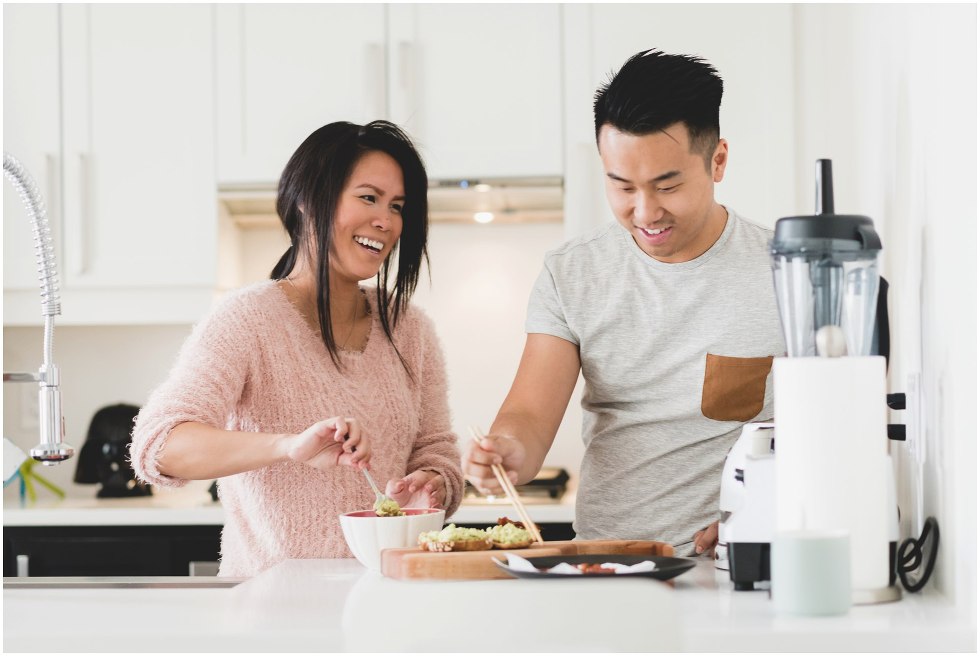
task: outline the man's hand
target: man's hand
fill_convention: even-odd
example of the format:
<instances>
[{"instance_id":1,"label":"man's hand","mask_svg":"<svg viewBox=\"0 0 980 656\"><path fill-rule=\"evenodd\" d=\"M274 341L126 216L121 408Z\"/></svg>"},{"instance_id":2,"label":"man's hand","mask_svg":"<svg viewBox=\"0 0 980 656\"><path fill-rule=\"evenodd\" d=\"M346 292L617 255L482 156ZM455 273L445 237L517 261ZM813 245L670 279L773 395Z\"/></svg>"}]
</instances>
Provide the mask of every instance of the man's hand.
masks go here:
<instances>
[{"instance_id":1,"label":"man's hand","mask_svg":"<svg viewBox=\"0 0 980 656\"><path fill-rule=\"evenodd\" d=\"M512 483L518 483L518 472L525 461L526 453L524 445L516 439L489 435L476 442L471 442L463 457L462 470L465 477L482 494L500 494L504 492L491 469L491 464L501 464Z\"/></svg>"},{"instance_id":2,"label":"man's hand","mask_svg":"<svg viewBox=\"0 0 980 656\"><path fill-rule=\"evenodd\" d=\"M537 474L552 444L577 381L580 369L578 346L564 339L549 334L531 333L528 337L513 384L490 429L490 434L476 443L466 439L462 461L462 470L466 479L483 494L499 494L503 492L490 467L494 463L502 465L512 483L529 481Z\"/></svg>"},{"instance_id":3,"label":"man's hand","mask_svg":"<svg viewBox=\"0 0 980 656\"><path fill-rule=\"evenodd\" d=\"M713 557L715 547L718 541L718 527L719 523L716 521L705 528L695 533L693 537L695 551L698 555L706 552Z\"/></svg>"}]
</instances>

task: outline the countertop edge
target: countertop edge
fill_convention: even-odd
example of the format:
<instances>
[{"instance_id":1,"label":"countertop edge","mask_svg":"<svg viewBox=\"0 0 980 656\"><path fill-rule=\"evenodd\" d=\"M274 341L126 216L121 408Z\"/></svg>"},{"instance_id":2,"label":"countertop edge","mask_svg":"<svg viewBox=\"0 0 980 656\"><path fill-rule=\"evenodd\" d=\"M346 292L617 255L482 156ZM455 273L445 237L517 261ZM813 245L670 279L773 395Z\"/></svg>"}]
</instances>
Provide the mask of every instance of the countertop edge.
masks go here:
<instances>
[{"instance_id":1,"label":"countertop edge","mask_svg":"<svg viewBox=\"0 0 980 656\"><path fill-rule=\"evenodd\" d=\"M112 500L101 501L72 499L67 502L51 502L33 507L3 506L3 527L79 526L144 526L189 525L224 525L225 511L219 502L202 501L196 498L188 502L165 505L142 499ZM492 502L465 503L446 521L463 524L482 523L494 524L502 516L515 516L516 512L511 504L502 501ZM575 514L574 495L568 495L559 503L527 503L526 507L533 521L541 523L572 523Z\"/></svg>"}]
</instances>

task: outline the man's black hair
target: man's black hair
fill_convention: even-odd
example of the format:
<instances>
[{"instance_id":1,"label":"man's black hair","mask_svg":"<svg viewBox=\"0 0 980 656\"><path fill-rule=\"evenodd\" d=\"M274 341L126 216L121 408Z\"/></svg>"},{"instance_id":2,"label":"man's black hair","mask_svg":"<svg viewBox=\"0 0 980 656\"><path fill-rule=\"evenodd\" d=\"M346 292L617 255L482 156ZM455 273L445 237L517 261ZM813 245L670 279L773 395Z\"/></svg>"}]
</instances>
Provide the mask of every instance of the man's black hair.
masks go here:
<instances>
[{"instance_id":1,"label":"man's black hair","mask_svg":"<svg viewBox=\"0 0 980 656\"><path fill-rule=\"evenodd\" d=\"M645 50L632 56L606 84L600 86L595 95L594 112L597 144L601 127L607 124L622 132L634 135L644 135L663 130L679 122L684 123L688 130L691 152L702 152L710 169L710 159L720 137L719 111L723 90L723 82L717 71L711 64L696 56L667 54L658 50Z\"/></svg>"}]
</instances>

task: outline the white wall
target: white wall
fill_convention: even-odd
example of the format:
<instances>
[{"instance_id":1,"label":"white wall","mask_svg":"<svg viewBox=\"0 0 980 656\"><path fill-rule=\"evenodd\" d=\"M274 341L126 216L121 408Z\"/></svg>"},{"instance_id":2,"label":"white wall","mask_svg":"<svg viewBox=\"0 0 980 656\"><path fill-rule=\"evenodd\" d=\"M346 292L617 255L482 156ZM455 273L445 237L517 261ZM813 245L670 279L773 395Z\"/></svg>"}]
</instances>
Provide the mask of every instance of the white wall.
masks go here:
<instances>
[{"instance_id":1,"label":"white wall","mask_svg":"<svg viewBox=\"0 0 980 656\"><path fill-rule=\"evenodd\" d=\"M538 224L484 225L432 224L430 231L431 288L428 279L421 280L414 300L434 319L447 359L450 402L455 430L462 439L470 440L468 427L472 423L487 431L513 382L525 341L524 322L530 290L541 269L545 252L558 246L564 240L563 227L559 222ZM581 439L580 379L552 448L545 460L545 466L565 467L574 475L578 474L584 449Z\"/></svg>"},{"instance_id":2,"label":"white wall","mask_svg":"<svg viewBox=\"0 0 980 656\"><path fill-rule=\"evenodd\" d=\"M918 440L891 445L899 480L904 535L919 532L924 515L938 518L942 536L935 583L974 618L976 609L977 429L977 247L977 92L976 5L797 5L795 22L798 153L793 165L800 208L813 212L813 163L819 156L833 159L837 212L870 215L882 237L884 276L890 281L891 352L889 391L909 391L911 378L921 380L923 421ZM893 422L909 422L911 412L893 413Z\"/></svg>"},{"instance_id":3,"label":"white wall","mask_svg":"<svg viewBox=\"0 0 980 656\"><path fill-rule=\"evenodd\" d=\"M67 441L79 451L84 443L90 421L95 412L103 406L118 403L143 404L152 389L164 380L183 341L190 332L190 325L122 327L118 326L60 327L56 325L54 336L54 361L60 368L62 379L61 389ZM37 421L37 384L8 384L3 389L3 433L26 452L40 442ZM40 327L5 327L3 331L3 371L36 372L41 363L43 333ZM76 485L72 483L77 460L72 459L57 466L38 468L37 472L75 497L94 497L99 485ZM16 498L19 492L15 484L4 489L4 500ZM40 500L51 498L47 490L37 487Z\"/></svg>"}]
</instances>

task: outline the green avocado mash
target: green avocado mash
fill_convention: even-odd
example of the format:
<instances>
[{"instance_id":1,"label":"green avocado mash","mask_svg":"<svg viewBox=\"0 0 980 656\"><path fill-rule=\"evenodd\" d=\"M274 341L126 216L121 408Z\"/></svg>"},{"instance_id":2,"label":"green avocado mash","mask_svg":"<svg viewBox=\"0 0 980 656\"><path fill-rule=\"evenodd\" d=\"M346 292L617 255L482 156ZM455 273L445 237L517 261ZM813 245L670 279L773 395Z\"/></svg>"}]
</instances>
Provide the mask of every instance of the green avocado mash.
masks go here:
<instances>
[{"instance_id":1,"label":"green avocado mash","mask_svg":"<svg viewBox=\"0 0 980 656\"><path fill-rule=\"evenodd\" d=\"M374 506L374 510L378 516L385 517L403 516L406 513L403 513L398 503L389 498L385 498L385 499L377 501Z\"/></svg>"},{"instance_id":2,"label":"green avocado mash","mask_svg":"<svg viewBox=\"0 0 980 656\"><path fill-rule=\"evenodd\" d=\"M527 542L531 540L531 535L526 529L520 528L508 522L507 524L488 527L487 532L491 541L501 544L510 544Z\"/></svg>"},{"instance_id":3,"label":"green avocado mash","mask_svg":"<svg viewBox=\"0 0 980 656\"><path fill-rule=\"evenodd\" d=\"M456 527L455 524L450 524L440 531L430 531L421 533L418 539L419 543L434 542L459 542L476 540L483 541L487 540L487 532L481 529L466 528Z\"/></svg>"}]
</instances>

